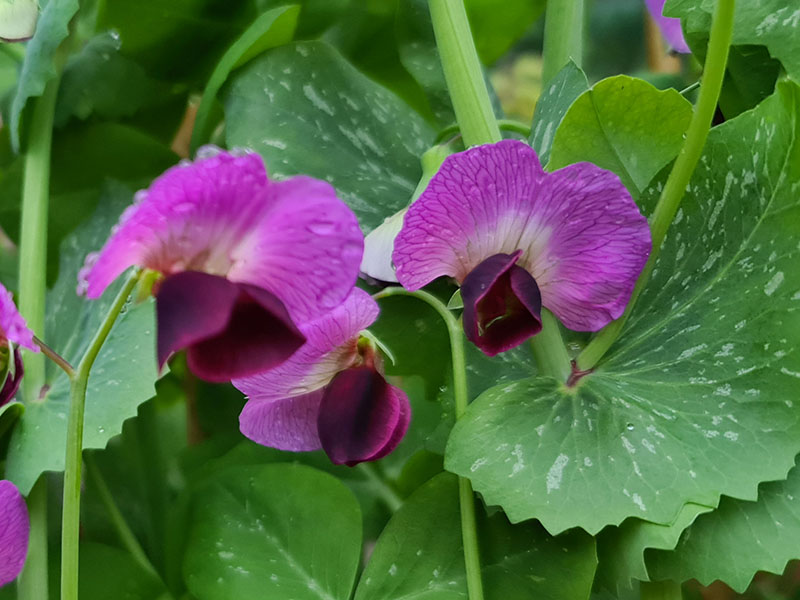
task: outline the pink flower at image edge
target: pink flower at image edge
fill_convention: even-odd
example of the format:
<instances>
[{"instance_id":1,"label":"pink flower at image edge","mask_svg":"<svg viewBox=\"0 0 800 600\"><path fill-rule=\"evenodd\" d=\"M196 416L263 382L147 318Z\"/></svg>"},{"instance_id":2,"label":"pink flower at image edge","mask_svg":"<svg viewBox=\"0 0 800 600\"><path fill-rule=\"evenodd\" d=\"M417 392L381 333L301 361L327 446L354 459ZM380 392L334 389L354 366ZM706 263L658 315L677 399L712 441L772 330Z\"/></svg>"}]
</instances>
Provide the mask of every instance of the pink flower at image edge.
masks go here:
<instances>
[{"instance_id":1,"label":"pink flower at image edge","mask_svg":"<svg viewBox=\"0 0 800 600\"><path fill-rule=\"evenodd\" d=\"M687 54L692 53L685 40L679 18L665 17L663 14L663 10L666 0L646 0L647 8L662 34L672 49L679 53Z\"/></svg>"},{"instance_id":2,"label":"pink flower at image edge","mask_svg":"<svg viewBox=\"0 0 800 600\"><path fill-rule=\"evenodd\" d=\"M0 588L17 578L24 565L27 554L30 524L26 504L18 490L10 481L0 480Z\"/></svg>"}]
</instances>

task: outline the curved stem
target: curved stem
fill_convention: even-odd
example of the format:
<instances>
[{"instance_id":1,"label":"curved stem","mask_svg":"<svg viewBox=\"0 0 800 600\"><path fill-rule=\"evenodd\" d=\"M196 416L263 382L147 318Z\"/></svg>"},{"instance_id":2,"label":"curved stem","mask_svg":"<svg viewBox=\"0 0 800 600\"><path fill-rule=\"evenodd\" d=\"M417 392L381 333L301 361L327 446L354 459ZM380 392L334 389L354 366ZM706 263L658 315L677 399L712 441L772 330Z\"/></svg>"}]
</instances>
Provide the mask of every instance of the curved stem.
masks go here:
<instances>
[{"instance_id":1,"label":"curved stem","mask_svg":"<svg viewBox=\"0 0 800 600\"><path fill-rule=\"evenodd\" d=\"M456 419L461 418L467 410L468 400L464 338L462 328L450 310L438 298L424 291L409 292L400 287L391 287L373 295L377 299L399 295L403 295L417 298L425 302L439 314L445 323L449 334L453 372L453 387ZM470 600L483 600L483 588L481 576L481 567L477 531L474 496L470 481L459 476L459 498L461 517L462 538L464 550L468 596Z\"/></svg>"},{"instance_id":2,"label":"curved stem","mask_svg":"<svg viewBox=\"0 0 800 600\"><path fill-rule=\"evenodd\" d=\"M62 522L61 594L61 600L77 600L78 596L80 505L81 479L81 465L86 391L91 368L97 356L123 307L138 281L139 270L132 273L119 292L104 320L90 343L71 380L70 401L65 462Z\"/></svg>"},{"instance_id":3,"label":"curved stem","mask_svg":"<svg viewBox=\"0 0 800 600\"><path fill-rule=\"evenodd\" d=\"M511 119L496 119L499 130L506 131L520 134L527 139L531 133L531 126ZM434 144L437 145L451 141L450 138L454 138L458 135L461 135L459 124L455 123L446 127L440 131L434 141Z\"/></svg>"},{"instance_id":4,"label":"curved stem","mask_svg":"<svg viewBox=\"0 0 800 600\"><path fill-rule=\"evenodd\" d=\"M62 369L66 373L68 377L72 377L74 374L74 370L71 364L35 335L33 337L34 344L37 345L45 356L50 359Z\"/></svg>"},{"instance_id":5,"label":"curved stem","mask_svg":"<svg viewBox=\"0 0 800 600\"><path fill-rule=\"evenodd\" d=\"M543 64L542 83L544 88L557 73L571 60L580 67L582 63L584 18L584 0L548 0L545 17L545 26L543 42Z\"/></svg>"},{"instance_id":6,"label":"curved stem","mask_svg":"<svg viewBox=\"0 0 800 600\"><path fill-rule=\"evenodd\" d=\"M652 251L632 293L631 299L622 316L608 325L595 336L578 357L577 365L580 370L588 370L595 366L619 336L638 298L649 280L658 257L669 227L672 222L704 148L721 89L732 35L735 0L719 0L716 5L711 28L708 52L696 107L686 135L686 140L669 176L650 221L652 237Z\"/></svg>"}]
</instances>

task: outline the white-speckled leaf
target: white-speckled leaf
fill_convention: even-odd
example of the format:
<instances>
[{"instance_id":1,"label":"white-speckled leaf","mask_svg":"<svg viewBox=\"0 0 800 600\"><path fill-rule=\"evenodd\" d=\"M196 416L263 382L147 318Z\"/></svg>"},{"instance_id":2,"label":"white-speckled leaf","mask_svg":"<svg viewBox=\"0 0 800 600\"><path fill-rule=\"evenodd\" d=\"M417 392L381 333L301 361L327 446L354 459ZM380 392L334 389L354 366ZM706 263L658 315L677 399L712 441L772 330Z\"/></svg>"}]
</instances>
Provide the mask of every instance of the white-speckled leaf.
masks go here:
<instances>
[{"instance_id":1,"label":"white-speckled leaf","mask_svg":"<svg viewBox=\"0 0 800 600\"><path fill-rule=\"evenodd\" d=\"M683 533L675 551L651 551L646 554L648 570L653 580L672 579L683 581L694 578L706 586L716 580L722 580L738 592L744 592L757 571L781 573L789 560L800 559L800 468L794 467L786 481L763 484L759 489L759 501L753 502L724 498L716 511L699 517L693 525ZM724 549L724 560L720 556L720 549Z\"/></svg>"},{"instance_id":2,"label":"white-speckled leaf","mask_svg":"<svg viewBox=\"0 0 800 600\"><path fill-rule=\"evenodd\" d=\"M789 75L800 82L800 51L798 51L798 39L800 39L800 4L793 0L745 0L736 2L732 45L765 45L772 56L781 62ZM715 0L668 0L663 11L668 16L681 17L690 44L693 36L705 43L711 26L711 17L715 4Z\"/></svg>"},{"instance_id":3,"label":"white-speckled leaf","mask_svg":"<svg viewBox=\"0 0 800 600\"><path fill-rule=\"evenodd\" d=\"M529 380L492 388L475 401L453 431L447 449L446 468L469 478L488 503L501 505L513 522L537 517L553 534L578 525L593 533L632 516L659 523L672 523L686 502L716 507L721 494L754 501L759 482L784 479L800 449L800 240L800 86L786 82L760 107L714 129L649 284L641 298L622 337L595 372L570 391L550 379ZM644 201L651 207L657 188Z\"/></svg>"},{"instance_id":4,"label":"white-speckled leaf","mask_svg":"<svg viewBox=\"0 0 800 600\"><path fill-rule=\"evenodd\" d=\"M408 204L421 174L419 157L433 142L434 132L415 111L390 92L360 73L327 44L320 42L301 42L270 50L240 70L233 79L226 100L226 133L228 146L253 148L263 156L271 176L282 177L301 173L329 181L357 215L365 233Z\"/></svg>"},{"instance_id":5,"label":"white-speckled leaf","mask_svg":"<svg viewBox=\"0 0 800 600\"><path fill-rule=\"evenodd\" d=\"M415 492L392 518L379 539L357 588L355 600L467 600L466 574L464 565L457 477L444 473L433 478ZM548 535L534 522L513 526L499 513L487 518L479 507L478 511L483 585L486 600L527 600L533 598L544 598L550 600L579 600L589 598L597 562L593 538L577 530L555 538Z\"/></svg>"},{"instance_id":6,"label":"white-speckled leaf","mask_svg":"<svg viewBox=\"0 0 800 600\"><path fill-rule=\"evenodd\" d=\"M120 433L123 421L136 415L138 405L152 397L157 376L155 349L155 325L154 302L147 301L137 306L129 307L117 320L92 369L87 391L83 448L104 448L110 438ZM46 341L72 364L77 364L118 292L122 279L108 289L100 299L92 301L76 296L77 274L87 252L101 247L122 211L132 200L132 191L120 184L109 184L102 195L98 210L94 217L63 241L59 278L47 297ZM69 382L65 374L54 364L48 362L46 380L49 388L42 402L28 404L13 432L9 446L5 476L15 483L23 494L27 494L42 471L63 471L69 401Z\"/></svg>"}]
</instances>

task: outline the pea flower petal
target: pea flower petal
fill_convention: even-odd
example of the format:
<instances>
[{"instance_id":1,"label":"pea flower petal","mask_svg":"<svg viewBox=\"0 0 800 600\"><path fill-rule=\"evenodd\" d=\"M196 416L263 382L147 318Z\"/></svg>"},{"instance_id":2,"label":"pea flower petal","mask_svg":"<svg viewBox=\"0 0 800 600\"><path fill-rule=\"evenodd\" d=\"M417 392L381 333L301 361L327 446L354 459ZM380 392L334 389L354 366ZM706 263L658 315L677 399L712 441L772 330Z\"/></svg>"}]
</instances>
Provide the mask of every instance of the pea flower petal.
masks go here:
<instances>
[{"instance_id":1,"label":"pea flower petal","mask_svg":"<svg viewBox=\"0 0 800 600\"><path fill-rule=\"evenodd\" d=\"M33 342L33 332L28 328L24 319L19 313L14 303L11 293L0 283L0 341L7 340L35 352L39 352L39 347Z\"/></svg>"},{"instance_id":2,"label":"pea flower petal","mask_svg":"<svg viewBox=\"0 0 800 600\"><path fill-rule=\"evenodd\" d=\"M407 397L403 391L386 383L376 364L367 364L359 348L359 333L377 319L378 305L365 291L355 288L341 305L321 318L301 325L300 329L307 341L292 357L274 369L250 377L233 379L233 384L249 397L240 417L240 429L244 435L262 445L293 451L326 450L333 461L348 464L377 459L394 449L407 430L411 412ZM363 446L357 439L372 440ZM355 403L364 410L354 409Z\"/></svg>"},{"instance_id":3,"label":"pea flower petal","mask_svg":"<svg viewBox=\"0 0 800 600\"><path fill-rule=\"evenodd\" d=\"M521 255L519 250L512 255L498 254L486 259L470 272L464 280L461 290L464 307L463 320L466 337L480 348L486 355L493 356L516 346L541 330L541 295L534 279L528 272L515 264Z\"/></svg>"},{"instance_id":4,"label":"pea flower petal","mask_svg":"<svg viewBox=\"0 0 800 600\"><path fill-rule=\"evenodd\" d=\"M652 17L656 23L662 34L674 51L681 53L689 53L691 52L684 38L679 18L663 17L663 10L666 0L646 0L647 7Z\"/></svg>"},{"instance_id":5,"label":"pea flower petal","mask_svg":"<svg viewBox=\"0 0 800 600\"><path fill-rule=\"evenodd\" d=\"M651 243L647 222L616 175L589 163L578 163L548 174L544 172L534 150L522 142L507 139L496 144L479 146L449 157L417 202L411 205L395 244L393 259L399 281L406 289L417 290L440 276L452 276L462 285L469 274L488 258L498 254L512 255L520 251L516 264L532 276L540 292L542 305L552 311L570 329L596 331L623 313L636 280L649 255Z\"/></svg>"},{"instance_id":6,"label":"pea flower petal","mask_svg":"<svg viewBox=\"0 0 800 600\"><path fill-rule=\"evenodd\" d=\"M290 318L283 304L270 292L252 285L232 282L222 277L195 271L185 271L168 277L162 282L156 298L159 336L157 344L159 367L163 365L172 352L186 347L188 365L194 373L209 381L226 382L233 376L247 376L269 369L286 360L302 345L305 339Z\"/></svg>"},{"instance_id":7,"label":"pea flower petal","mask_svg":"<svg viewBox=\"0 0 800 600\"><path fill-rule=\"evenodd\" d=\"M27 555L30 525L26 504L24 500L14 484L6 480L0 480L0 588L14 580L22 570Z\"/></svg>"}]
</instances>

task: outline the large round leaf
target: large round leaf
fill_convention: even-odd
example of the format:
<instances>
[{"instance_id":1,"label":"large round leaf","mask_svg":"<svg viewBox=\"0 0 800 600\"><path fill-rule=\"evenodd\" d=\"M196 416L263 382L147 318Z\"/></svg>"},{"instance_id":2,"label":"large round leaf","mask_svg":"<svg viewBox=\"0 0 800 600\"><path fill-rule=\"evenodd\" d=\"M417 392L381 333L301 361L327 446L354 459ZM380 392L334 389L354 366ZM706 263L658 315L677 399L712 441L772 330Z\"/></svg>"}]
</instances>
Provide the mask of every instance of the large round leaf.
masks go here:
<instances>
[{"instance_id":1,"label":"large round leaf","mask_svg":"<svg viewBox=\"0 0 800 600\"><path fill-rule=\"evenodd\" d=\"M459 600L467 598L466 578L460 521L457 478L449 474L439 474L412 495L390 521L379 540L357 588L355 600ZM596 564L593 538L581 532L573 532L557 538L550 537L535 523L512 526L500 513L488 518L481 514L480 525L480 546L483 581L487 600L525 600L532 598L574 600L589 597Z\"/></svg>"},{"instance_id":2,"label":"large round leaf","mask_svg":"<svg viewBox=\"0 0 800 600\"><path fill-rule=\"evenodd\" d=\"M270 50L241 69L234 78L227 97L226 110L226 133L228 145L253 148L263 156L270 174L277 177L305 174L329 181L357 215L365 233L408 204L421 174L419 157L433 142L433 132L418 114L390 92L358 72L329 46L320 42L303 42Z\"/></svg>"},{"instance_id":3,"label":"large round leaf","mask_svg":"<svg viewBox=\"0 0 800 600\"><path fill-rule=\"evenodd\" d=\"M759 482L784 479L800 449L800 275L797 265L800 251L800 205L797 200L800 187L800 87L788 82L758 108L714 129L648 286L639 301L623 336L594 372L570 390L548 377L492 388L475 401L452 432L446 455L446 468L467 477L490 504L500 504L514 522L537 517L553 533L578 525L593 533L633 515L657 523L671 524L686 502L716 507L721 494L754 501Z\"/></svg>"},{"instance_id":4,"label":"large round leaf","mask_svg":"<svg viewBox=\"0 0 800 600\"><path fill-rule=\"evenodd\" d=\"M259 600L265 598L292 598L296 600L346 600L350 597L361 550L361 513L356 499L344 485L332 476L302 465L275 464L262 466L233 468L224 471L196 493L191 528L191 537L184 563L184 573L189 590L199 600Z\"/></svg>"}]
</instances>

